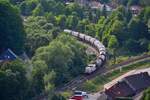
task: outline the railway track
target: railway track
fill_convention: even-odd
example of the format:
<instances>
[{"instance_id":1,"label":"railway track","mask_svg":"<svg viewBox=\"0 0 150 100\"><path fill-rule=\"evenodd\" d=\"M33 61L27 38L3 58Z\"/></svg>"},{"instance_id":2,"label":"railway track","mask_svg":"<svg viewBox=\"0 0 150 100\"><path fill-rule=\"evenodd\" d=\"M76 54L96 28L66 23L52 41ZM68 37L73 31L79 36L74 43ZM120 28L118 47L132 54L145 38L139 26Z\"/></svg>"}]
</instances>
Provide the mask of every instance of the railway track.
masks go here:
<instances>
[{"instance_id":1,"label":"railway track","mask_svg":"<svg viewBox=\"0 0 150 100\"><path fill-rule=\"evenodd\" d=\"M150 55L144 54L146 55L144 55L134 58L128 60L115 65L113 65L111 69L106 69L106 67L99 68L96 72L89 75L84 75L77 77L71 81L61 87L56 88L55 92L62 92L68 90L72 90L76 89L79 85L83 84L86 80L89 80L93 78L98 75L105 74L114 70L118 70L117 69L125 66L126 65L132 64L134 62L141 61L139 60L145 59L150 57Z\"/></svg>"},{"instance_id":2,"label":"railway track","mask_svg":"<svg viewBox=\"0 0 150 100\"><path fill-rule=\"evenodd\" d=\"M74 90L76 89L78 85L82 84L87 80L91 79L96 76L99 75L112 71L118 68L120 68L133 62L143 59L150 57L150 54L148 55L145 54L145 55L137 57L133 59L130 59L128 60L115 65L112 65L114 66L110 68L112 69L106 69L110 67L100 67L95 71L91 74L87 75L82 75L78 77L77 77L71 81L64 85L60 87L56 88L55 92L59 92L67 90ZM73 35L79 39L79 41L83 39L80 39L80 34L79 37L75 35ZM92 47L88 42L87 45L90 45L88 46ZM99 54L100 53L96 53L98 57ZM83 41L80 42L82 42L84 43L85 42L87 42L85 41L83 42ZM93 49L95 49L94 46ZM75 31L74 33L76 33Z\"/></svg>"},{"instance_id":3,"label":"railway track","mask_svg":"<svg viewBox=\"0 0 150 100\"><path fill-rule=\"evenodd\" d=\"M100 70L99 68L95 73L89 75L85 75L79 76L75 78L66 84L60 87L57 87L54 92L59 93L63 92L67 90L73 90L80 85L81 85L87 80L89 80L93 78L98 75L103 75L115 70L119 69L118 68L126 66L135 62L140 61L145 59L150 58L150 54L146 54L135 58L130 59L115 65L113 65L111 69L107 69L104 67L103 66ZM46 99L47 97L47 93L43 93L38 96L32 99L33 100L48 100Z\"/></svg>"},{"instance_id":4,"label":"railway track","mask_svg":"<svg viewBox=\"0 0 150 100\"><path fill-rule=\"evenodd\" d=\"M111 69L106 69L104 66L102 69L98 69L95 73L89 75L85 75L79 76L75 78L66 84L60 87L57 87L54 92L59 93L60 93L67 90L72 90L76 88L77 86L81 85L87 80L89 80L93 78L98 75L103 75L115 70L119 69L118 68L126 66L135 62L140 61L145 59L150 58L150 54L146 54L135 58L130 59L115 65L113 65ZM41 93L41 94L31 100L47 100L47 93Z\"/></svg>"},{"instance_id":5,"label":"railway track","mask_svg":"<svg viewBox=\"0 0 150 100\"><path fill-rule=\"evenodd\" d=\"M89 80L97 76L98 75L106 74L107 73L117 69L126 66L124 65L128 65L132 63L143 59L148 58L150 57L150 55L146 55L147 54L134 58L128 60L112 66L111 69L106 69L109 67L101 67L97 69L94 73L87 75L82 75L75 78L69 82L61 86L56 88L54 91L56 93L60 93L67 90L71 90L71 91L76 89L79 85L81 85L87 80ZM33 100L45 100L46 96L47 98L47 93L42 93L42 94L34 98ZM104 66L106 66L105 64Z\"/></svg>"}]
</instances>

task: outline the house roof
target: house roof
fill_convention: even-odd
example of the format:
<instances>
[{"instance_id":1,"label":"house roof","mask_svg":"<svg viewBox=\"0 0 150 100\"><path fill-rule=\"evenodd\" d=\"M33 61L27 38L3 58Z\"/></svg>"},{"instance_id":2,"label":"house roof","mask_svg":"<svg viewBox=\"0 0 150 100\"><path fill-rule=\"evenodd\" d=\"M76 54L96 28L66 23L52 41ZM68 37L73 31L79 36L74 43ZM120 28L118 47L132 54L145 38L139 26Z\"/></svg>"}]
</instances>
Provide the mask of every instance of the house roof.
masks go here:
<instances>
[{"instance_id":1,"label":"house roof","mask_svg":"<svg viewBox=\"0 0 150 100\"><path fill-rule=\"evenodd\" d=\"M150 77L148 73L149 72L144 72L142 73L136 74L125 77L124 79L128 84L134 91L138 92L150 86Z\"/></svg>"},{"instance_id":2,"label":"house roof","mask_svg":"<svg viewBox=\"0 0 150 100\"><path fill-rule=\"evenodd\" d=\"M141 10L143 8L137 5L134 5L130 7L130 10Z\"/></svg>"},{"instance_id":3,"label":"house roof","mask_svg":"<svg viewBox=\"0 0 150 100\"><path fill-rule=\"evenodd\" d=\"M9 60L14 60L18 57L17 56L11 49L8 49L0 55L0 62L1 62Z\"/></svg>"},{"instance_id":4,"label":"house roof","mask_svg":"<svg viewBox=\"0 0 150 100\"><path fill-rule=\"evenodd\" d=\"M118 82L118 83L114 85L110 88L106 90L105 89L105 94L112 98L122 97L126 97L129 96L134 95L134 92L125 81L120 81L122 82Z\"/></svg>"}]
</instances>

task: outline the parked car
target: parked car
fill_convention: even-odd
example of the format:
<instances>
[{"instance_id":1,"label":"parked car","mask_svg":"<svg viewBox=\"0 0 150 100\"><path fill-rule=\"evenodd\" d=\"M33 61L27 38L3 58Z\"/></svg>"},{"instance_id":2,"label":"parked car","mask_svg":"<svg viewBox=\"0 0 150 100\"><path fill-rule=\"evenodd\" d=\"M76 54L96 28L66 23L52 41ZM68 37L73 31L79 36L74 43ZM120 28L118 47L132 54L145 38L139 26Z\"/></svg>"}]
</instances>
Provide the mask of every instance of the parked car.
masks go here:
<instances>
[{"instance_id":1,"label":"parked car","mask_svg":"<svg viewBox=\"0 0 150 100\"><path fill-rule=\"evenodd\" d=\"M69 99L70 100L83 100L83 96L74 96Z\"/></svg>"},{"instance_id":2,"label":"parked car","mask_svg":"<svg viewBox=\"0 0 150 100\"><path fill-rule=\"evenodd\" d=\"M87 99L88 96L86 92L82 91L75 91L74 94L74 96L79 96L86 97Z\"/></svg>"}]
</instances>

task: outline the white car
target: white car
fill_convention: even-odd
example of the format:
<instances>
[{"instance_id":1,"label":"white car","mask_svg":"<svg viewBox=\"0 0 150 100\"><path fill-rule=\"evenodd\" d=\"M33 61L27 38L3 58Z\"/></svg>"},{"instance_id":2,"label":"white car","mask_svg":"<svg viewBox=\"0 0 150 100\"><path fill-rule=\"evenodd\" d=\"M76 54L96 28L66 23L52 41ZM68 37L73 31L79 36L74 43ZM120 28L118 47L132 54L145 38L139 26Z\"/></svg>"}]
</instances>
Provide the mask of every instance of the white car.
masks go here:
<instances>
[{"instance_id":1,"label":"white car","mask_svg":"<svg viewBox=\"0 0 150 100\"><path fill-rule=\"evenodd\" d=\"M75 91L74 94L74 96L77 96L88 97L87 93L83 91Z\"/></svg>"}]
</instances>

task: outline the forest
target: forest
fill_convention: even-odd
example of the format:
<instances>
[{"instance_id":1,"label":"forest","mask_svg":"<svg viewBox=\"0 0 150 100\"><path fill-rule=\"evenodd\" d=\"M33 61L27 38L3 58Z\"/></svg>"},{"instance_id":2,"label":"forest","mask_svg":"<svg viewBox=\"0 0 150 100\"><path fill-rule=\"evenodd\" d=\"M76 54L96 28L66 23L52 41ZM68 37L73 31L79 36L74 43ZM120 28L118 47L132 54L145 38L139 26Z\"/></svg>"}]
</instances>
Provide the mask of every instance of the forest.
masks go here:
<instances>
[{"instance_id":1,"label":"forest","mask_svg":"<svg viewBox=\"0 0 150 100\"><path fill-rule=\"evenodd\" d=\"M107 12L104 6L102 10L96 9L91 9L89 6L85 7L75 3L67 4L66 5L65 0L0 0L0 54L9 48L13 51L18 55L25 53L29 56L30 60L27 64L17 59L13 61L2 63L0 63L0 96L1 100L31 100L42 93L48 93L48 100L67 100L62 96L54 93L55 88L60 86L68 82L72 79L80 75L84 72L84 69L89 61L88 56L85 51L87 47L78 41L78 40L63 32L64 29L69 29L87 34L98 39L106 46L109 58L110 59L114 59L120 56L127 56L138 55L145 52L150 52L150 4L149 0L98 0L102 3L108 3L112 2L117 4L117 7L112 12ZM143 9L137 16L133 16L132 12L127 8L133 5L140 5Z\"/></svg>"}]
</instances>

